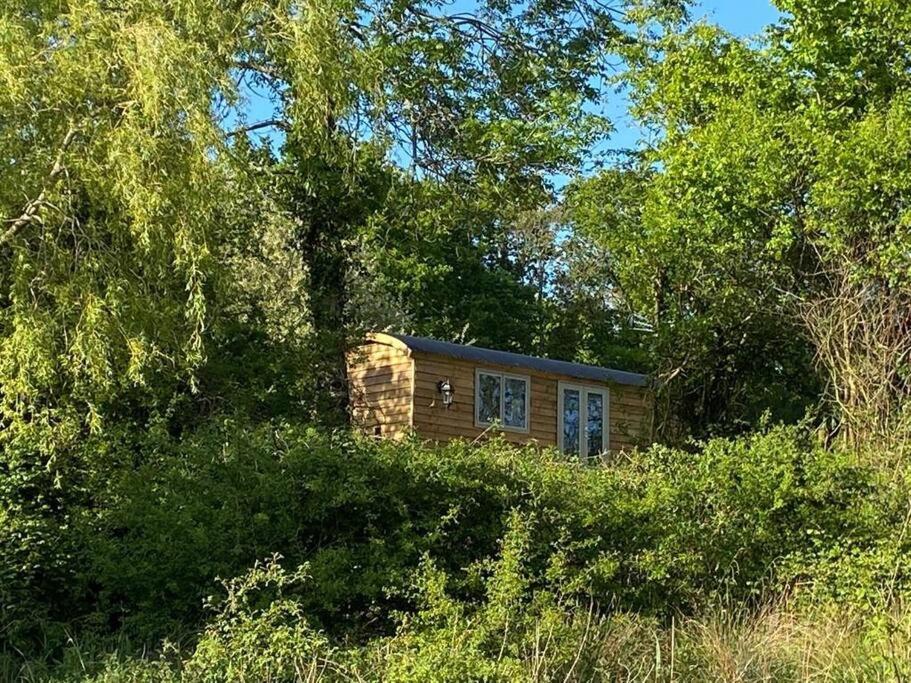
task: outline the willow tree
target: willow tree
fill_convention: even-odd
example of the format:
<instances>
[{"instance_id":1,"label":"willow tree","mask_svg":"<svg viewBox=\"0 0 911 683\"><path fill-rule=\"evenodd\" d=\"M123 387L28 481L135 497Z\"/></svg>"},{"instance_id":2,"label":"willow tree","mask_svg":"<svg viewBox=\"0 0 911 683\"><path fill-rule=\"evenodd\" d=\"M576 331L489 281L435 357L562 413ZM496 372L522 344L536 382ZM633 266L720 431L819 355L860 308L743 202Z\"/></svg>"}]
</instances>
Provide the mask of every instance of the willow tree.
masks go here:
<instances>
[{"instance_id":1,"label":"willow tree","mask_svg":"<svg viewBox=\"0 0 911 683\"><path fill-rule=\"evenodd\" d=\"M0 376L6 439L18 433L20 427L49 427L46 437L55 443L75 436L86 422L97 427L110 399L124 388L147 386L160 371L184 374L200 362L204 352L206 281L210 264L207 246L215 230L223 168L218 160L223 135L210 112L214 91L232 87L224 61L203 39L207 25L225 25L226 16L185 14L171 19L164 8L137 3L114 10L100 3L6 3L0 22L0 205L4 223L0 240L0 307Z\"/></svg>"}]
</instances>

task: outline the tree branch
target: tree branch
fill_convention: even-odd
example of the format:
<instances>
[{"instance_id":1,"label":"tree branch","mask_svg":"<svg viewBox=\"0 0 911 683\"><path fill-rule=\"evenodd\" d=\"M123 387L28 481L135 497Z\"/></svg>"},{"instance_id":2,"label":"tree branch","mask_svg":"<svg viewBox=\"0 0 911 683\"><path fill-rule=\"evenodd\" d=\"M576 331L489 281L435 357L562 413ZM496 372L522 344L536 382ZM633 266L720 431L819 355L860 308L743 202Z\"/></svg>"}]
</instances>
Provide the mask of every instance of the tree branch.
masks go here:
<instances>
[{"instance_id":1,"label":"tree branch","mask_svg":"<svg viewBox=\"0 0 911 683\"><path fill-rule=\"evenodd\" d=\"M233 137L255 131L260 129L272 127L280 129L284 131L288 131L288 126L285 121L278 119L269 119L235 129L227 133L228 137Z\"/></svg>"},{"instance_id":2,"label":"tree branch","mask_svg":"<svg viewBox=\"0 0 911 683\"><path fill-rule=\"evenodd\" d=\"M238 60L234 62L237 69L253 71L263 76L273 79L280 79L281 75L278 69L269 64L265 64L248 60Z\"/></svg>"},{"instance_id":3,"label":"tree branch","mask_svg":"<svg viewBox=\"0 0 911 683\"><path fill-rule=\"evenodd\" d=\"M28 202L21 215L7 221L12 225L0 235L0 247L4 246L14 239L19 232L29 224L36 220L40 220L38 213L41 207L47 203L48 186L64 171L63 160L66 151L74 139L76 132L75 127L71 126L67 131L59 149L53 166L38 197Z\"/></svg>"}]
</instances>

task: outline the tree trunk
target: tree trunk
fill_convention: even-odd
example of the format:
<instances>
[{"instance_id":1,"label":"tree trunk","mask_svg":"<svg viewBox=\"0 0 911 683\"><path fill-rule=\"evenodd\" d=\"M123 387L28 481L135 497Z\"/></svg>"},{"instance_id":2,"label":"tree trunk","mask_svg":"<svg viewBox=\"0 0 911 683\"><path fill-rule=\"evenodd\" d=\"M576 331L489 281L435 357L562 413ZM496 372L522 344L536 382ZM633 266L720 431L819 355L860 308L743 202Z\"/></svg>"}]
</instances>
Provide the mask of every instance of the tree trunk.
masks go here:
<instances>
[{"instance_id":1,"label":"tree trunk","mask_svg":"<svg viewBox=\"0 0 911 683\"><path fill-rule=\"evenodd\" d=\"M328 426L337 427L350 425L350 401L347 378L346 356L348 348L347 292L348 259L340 235L325 234L316 229L321 238L303 246L302 257L308 270L311 317L316 339L315 358L315 377L319 394L317 408L320 421ZM328 232L335 232L331 227Z\"/></svg>"}]
</instances>

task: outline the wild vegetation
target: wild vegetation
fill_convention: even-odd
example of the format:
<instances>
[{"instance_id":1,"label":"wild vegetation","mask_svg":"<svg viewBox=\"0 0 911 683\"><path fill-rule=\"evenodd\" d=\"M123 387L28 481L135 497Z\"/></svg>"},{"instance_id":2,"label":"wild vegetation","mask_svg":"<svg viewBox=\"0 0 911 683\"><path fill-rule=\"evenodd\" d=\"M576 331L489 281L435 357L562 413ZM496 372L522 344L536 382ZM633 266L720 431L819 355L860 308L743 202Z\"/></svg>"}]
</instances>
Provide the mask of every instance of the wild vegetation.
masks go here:
<instances>
[{"instance_id":1,"label":"wild vegetation","mask_svg":"<svg viewBox=\"0 0 911 683\"><path fill-rule=\"evenodd\" d=\"M434 0L121 0L8 0L0 12L0 677L12 680L185 681L633 681L903 680L911 675L909 393L911 254L908 216L911 11L901 1L777 0L783 18L752 40L691 19L683 0L483 0L454 6ZM350 426L344 356L368 329L391 329L651 373L656 393L655 444L592 466L552 452L490 444L380 443L360 437ZM599 112L620 89L648 140L632 150L611 149L611 123Z\"/></svg>"}]
</instances>

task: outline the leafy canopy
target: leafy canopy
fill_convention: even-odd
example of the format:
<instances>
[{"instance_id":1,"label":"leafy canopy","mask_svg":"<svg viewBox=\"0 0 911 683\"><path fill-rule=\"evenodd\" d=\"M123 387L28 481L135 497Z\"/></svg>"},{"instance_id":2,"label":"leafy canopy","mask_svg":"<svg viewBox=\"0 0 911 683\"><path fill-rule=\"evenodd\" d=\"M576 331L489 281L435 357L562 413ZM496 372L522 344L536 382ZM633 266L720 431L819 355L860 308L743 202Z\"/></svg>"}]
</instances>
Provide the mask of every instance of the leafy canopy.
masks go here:
<instances>
[{"instance_id":1,"label":"leafy canopy","mask_svg":"<svg viewBox=\"0 0 911 683\"><path fill-rule=\"evenodd\" d=\"M800 316L804 304L829 298L845 283L862 284L868 292L898 292L909 284L908 174L901 160L907 157L909 86L906 50L911 14L903 2L851 3L823 0L779 2L785 17L757 40L740 39L704 23L667 31L631 47L628 78L635 117L653 132L655 143L633 159L627 169L611 170L592 180L578 182L571 199L576 227L604 245L613 256L615 283L631 310L649 317L656 331L655 361L669 385L670 412L699 431L750 424L767 408L777 417L794 418L820 395L812 360L818 340L807 338Z\"/></svg>"}]
</instances>

